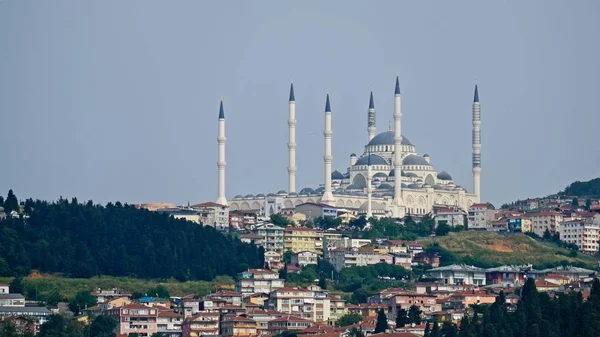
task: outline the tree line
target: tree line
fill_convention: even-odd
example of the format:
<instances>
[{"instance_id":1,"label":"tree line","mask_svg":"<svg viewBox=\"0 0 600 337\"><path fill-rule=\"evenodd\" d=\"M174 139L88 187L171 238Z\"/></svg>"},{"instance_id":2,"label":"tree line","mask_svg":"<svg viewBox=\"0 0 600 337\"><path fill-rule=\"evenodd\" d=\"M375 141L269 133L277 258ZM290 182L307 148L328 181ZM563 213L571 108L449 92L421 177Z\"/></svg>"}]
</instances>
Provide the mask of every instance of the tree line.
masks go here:
<instances>
[{"instance_id":1,"label":"tree line","mask_svg":"<svg viewBox=\"0 0 600 337\"><path fill-rule=\"evenodd\" d=\"M90 201L84 204L74 198L70 201L62 198L55 202L27 199L22 205L26 217L6 217L0 224L0 276L26 275L32 270L51 273L61 273L68 277L85 278L97 275L126 276L146 278L175 278L181 281L190 280L211 280L218 275L233 275L250 267L261 267L264 263L264 249L251 244L242 243L239 239L224 235L211 227L207 227L159 213L137 208L120 202L97 205ZM14 195L11 190L8 199L2 200L5 209L14 207Z\"/></svg>"}]
</instances>

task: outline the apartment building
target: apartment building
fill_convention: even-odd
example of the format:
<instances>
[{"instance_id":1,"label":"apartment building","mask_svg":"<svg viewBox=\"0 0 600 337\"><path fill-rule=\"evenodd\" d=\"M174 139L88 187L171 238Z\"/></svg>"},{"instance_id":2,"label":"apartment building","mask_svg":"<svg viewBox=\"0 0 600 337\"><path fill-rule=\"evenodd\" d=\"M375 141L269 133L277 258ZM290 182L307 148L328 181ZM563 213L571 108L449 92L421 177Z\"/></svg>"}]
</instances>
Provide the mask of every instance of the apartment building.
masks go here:
<instances>
[{"instance_id":1,"label":"apartment building","mask_svg":"<svg viewBox=\"0 0 600 337\"><path fill-rule=\"evenodd\" d=\"M446 208L438 209L434 217L436 228L440 223L444 223L452 227L460 226L464 226L465 224L467 214L463 209L457 208Z\"/></svg>"},{"instance_id":2,"label":"apartment building","mask_svg":"<svg viewBox=\"0 0 600 337\"><path fill-rule=\"evenodd\" d=\"M291 256L291 262L292 264L296 264L301 266L312 265L316 265L318 260L318 254L314 252L308 251L303 251L305 252L300 252L296 253Z\"/></svg>"},{"instance_id":3,"label":"apartment building","mask_svg":"<svg viewBox=\"0 0 600 337\"><path fill-rule=\"evenodd\" d=\"M107 314L117 320L118 324L116 330L117 334L127 335L131 333L135 333L142 337L149 337L158 332L157 325L158 309L138 304L130 304L125 306L108 310Z\"/></svg>"},{"instance_id":4,"label":"apartment building","mask_svg":"<svg viewBox=\"0 0 600 337\"><path fill-rule=\"evenodd\" d=\"M221 324L221 336L226 337L249 337L257 335L257 322L253 320L243 316L234 316L232 317L228 317L223 320Z\"/></svg>"},{"instance_id":5,"label":"apartment building","mask_svg":"<svg viewBox=\"0 0 600 337\"><path fill-rule=\"evenodd\" d=\"M270 223L264 223L256 226L254 233L262 238L261 242L266 252L273 251L282 254L284 253L284 230L283 228Z\"/></svg>"},{"instance_id":6,"label":"apartment building","mask_svg":"<svg viewBox=\"0 0 600 337\"><path fill-rule=\"evenodd\" d=\"M217 312L199 312L186 318L183 324L182 329L182 335L186 337L215 336L218 336L220 331L220 314Z\"/></svg>"},{"instance_id":7,"label":"apartment building","mask_svg":"<svg viewBox=\"0 0 600 337\"><path fill-rule=\"evenodd\" d=\"M162 310L158 312L157 323L157 332L167 337L181 337L182 333L182 327L184 318L183 315L178 314L170 310Z\"/></svg>"},{"instance_id":8,"label":"apartment building","mask_svg":"<svg viewBox=\"0 0 600 337\"><path fill-rule=\"evenodd\" d=\"M467 215L467 229L472 230L487 230L490 223L495 220L496 215L496 211L494 207L491 203L477 203L470 206Z\"/></svg>"},{"instance_id":9,"label":"apartment building","mask_svg":"<svg viewBox=\"0 0 600 337\"><path fill-rule=\"evenodd\" d=\"M321 232L311 228L301 227L287 227L284 231L284 250L296 253L303 251L308 251L320 254L322 253L322 240L323 236Z\"/></svg>"},{"instance_id":10,"label":"apartment building","mask_svg":"<svg viewBox=\"0 0 600 337\"><path fill-rule=\"evenodd\" d=\"M25 307L25 298L22 294L16 293L0 293L0 307Z\"/></svg>"},{"instance_id":11,"label":"apartment building","mask_svg":"<svg viewBox=\"0 0 600 337\"><path fill-rule=\"evenodd\" d=\"M593 254L597 253L599 249L598 241L600 240L600 221L578 220L570 220L572 221L563 222L559 227L560 240L577 245L580 251Z\"/></svg>"},{"instance_id":12,"label":"apartment building","mask_svg":"<svg viewBox=\"0 0 600 337\"><path fill-rule=\"evenodd\" d=\"M558 232L560 224L563 222L563 214L555 211L549 210L545 210L539 212L527 214L527 218L528 216L531 220L532 226L532 231L539 236L543 236L545 231L548 229L551 235L553 235Z\"/></svg>"},{"instance_id":13,"label":"apartment building","mask_svg":"<svg viewBox=\"0 0 600 337\"><path fill-rule=\"evenodd\" d=\"M193 210L197 211L200 218L200 222L205 226L209 226L221 231L225 231L229 229L229 209L227 205L223 205L213 202L206 202L190 206Z\"/></svg>"},{"instance_id":14,"label":"apartment building","mask_svg":"<svg viewBox=\"0 0 600 337\"><path fill-rule=\"evenodd\" d=\"M386 263L387 261L385 257L389 257L393 260L391 256L387 254L383 254L373 251L361 251L357 249L337 248L330 251L328 255L329 261L337 271L347 267L360 266L366 266L376 264L382 262Z\"/></svg>"},{"instance_id":15,"label":"apartment building","mask_svg":"<svg viewBox=\"0 0 600 337\"><path fill-rule=\"evenodd\" d=\"M286 331L294 331L303 330L313 325L313 322L299 317L290 316L288 315L269 321L268 324L269 334L273 335L280 334Z\"/></svg>"},{"instance_id":16,"label":"apartment building","mask_svg":"<svg viewBox=\"0 0 600 337\"><path fill-rule=\"evenodd\" d=\"M244 298L257 293L270 293L274 290L284 287L284 280L279 278L279 274L270 270L260 269L250 269L237 275L235 286L236 288L236 292L241 293Z\"/></svg>"},{"instance_id":17,"label":"apartment building","mask_svg":"<svg viewBox=\"0 0 600 337\"><path fill-rule=\"evenodd\" d=\"M316 287L304 289L300 288L294 288L284 287L271 292L268 304L270 309L315 322L326 322L330 319L331 313L331 301L326 291Z\"/></svg>"},{"instance_id":18,"label":"apartment building","mask_svg":"<svg viewBox=\"0 0 600 337\"><path fill-rule=\"evenodd\" d=\"M463 264L459 265L456 264L442 267L434 268L427 271L428 277L442 280L445 284L454 284L477 285L486 285L486 273L485 269L480 268Z\"/></svg>"}]
</instances>

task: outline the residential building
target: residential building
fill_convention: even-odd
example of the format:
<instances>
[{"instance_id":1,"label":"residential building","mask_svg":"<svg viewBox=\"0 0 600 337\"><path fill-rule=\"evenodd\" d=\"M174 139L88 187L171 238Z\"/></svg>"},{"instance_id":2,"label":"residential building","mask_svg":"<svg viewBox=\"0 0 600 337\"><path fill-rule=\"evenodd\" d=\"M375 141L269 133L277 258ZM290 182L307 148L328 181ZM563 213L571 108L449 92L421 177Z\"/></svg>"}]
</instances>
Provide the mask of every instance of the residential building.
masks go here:
<instances>
[{"instance_id":1,"label":"residential building","mask_svg":"<svg viewBox=\"0 0 600 337\"><path fill-rule=\"evenodd\" d=\"M284 287L271 292L268 302L268 306L270 309L312 321L319 322L327 322L330 318L330 297L328 297L327 291L321 289L317 287L305 289Z\"/></svg>"},{"instance_id":2,"label":"residential building","mask_svg":"<svg viewBox=\"0 0 600 337\"><path fill-rule=\"evenodd\" d=\"M531 213L527 215L532 221L532 231L539 236L542 237L547 229L553 235L558 232L560 224L563 222L563 215L558 212L550 210L545 210L535 213Z\"/></svg>"},{"instance_id":3,"label":"residential building","mask_svg":"<svg viewBox=\"0 0 600 337\"><path fill-rule=\"evenodd\" d=\"M263 246L262 239L263 241L263 237L259 235L252 233L248 233L250 234L244 234L240 236L240 241L244 243L253 244L257 246Z\"/></svg>"},{"instance_id":4,"label":"residential building","mask_svg":"<svg viewBox=\"0 0 600 337\"><path fill-rule=\"evenodd\" d=\"M440 223L444 223L452 227L461 226L465 225L467 213L463 210L457 207L447 208L438 209L436 214L434 218L436 228Z\"/></svg>"},{"instance_id":5,"label":"residential building","mask_svg":"<svg viewBox=\"0 0 600 337\"><path fill-rule=\"evenodd\" d=\"M440 261L440 257L437 253L433 253L422 252L415 254L413 258L413 263L415 263L429 265L434 268L439 267Z\"/></svg>"},{"instance_id":6,"label":"residential building","mask_svg":"<svg viewBox=\"0 0 600 337\"><path fill-rule=\"evenodd\" d=\"M110 300L115 298L124 297L128 298L131 297L131 294L122 292L122 290L118 288L114 288L105 290L98 288L97 290L92 292L91 294L97 298L97 303L100 304L110 301Z\"/></svg>"},{"instance_id":7,"label":"residential building","mask_svg":"<svg viewBox=\"0 0 600 337\"><path fill-rule=\"evenodd\" d=\"M157 212L166 214L173 217L177 219L182 219L196 223L201 224L200 216L197 211L189 208L174 207L172 208L166 208L158 209Z\"/></svg>"},{"instance_id":8,"label":"residential building","mask_svg":"<svg viewBox=\"0 0 600 337\"><path fill-rule=\"evenodd\" d=\"M186 318L183 324L182 329L182 333L183 337L217 336L219 335L220 331L220 316L219 312L199 312L195 314Z\"/></svg>"},{"instance_id":9,"label":"residential building","mask_svg":"<svg viewBox=\"0 0 600 337\"><path fill-rule=\"evenodd\" d=\"M347 237L342 237L339 239L334 241L333 244L333 248L359 248L363 246L371 244L371 240L369 239L355 239ZM327 236L327 240L329 240L329 234L325 236Z\"/></svg>"},{"instance_id":10,"label":"residential building","mask_svg":"<svg viewBox=\"0 0 600 337\"><path fill-rule=\"evenodd\" d=\"M98 304L101 309L103 310L107 310L118 307L124 306L129 304L133 302L127 297L124 296L120 297L113 298L107 301Z\"/></svg>"},{"instance_id":11,"label":"residential building","mask_svg":"<svg viewBox=\"0 0 600 337\"><path fill-rule=\"evenodd\" d=\"M312 265L316 265L317 263L318 258L318 254L314 252L310 251L303 251L291 255L291 262L292 264L296 264L301 266Z\"/></svg>"},{"instance_id":12,"label":"residential building","mask_svg":"<svg viewBox=\"0 0 600 337\"><path fill-rule=\"evenodd\" d=\"M183 315L185 319L200 312L201 311L200 304L201 300L196 299L192 298L184 298L180 301L179 305L178 312Z\"/></svg>"},{"instance_id":13,"label":"residential building","mask_svg":"<svg viewBox=\"0 0 600 337\"><path fill-rule=\"evenodd\" d=\"M9 289L9 285L0 283L0 294L5 294L10 292Z\"/></svg>"},{"instance_id":14,"label":"residential building","mask_svg":"<svg viewBox=\"0 0 600 337\"><path fill-rule=\"evenodd\" d=\"M431 269L427 271L428 277L442 280L443 283L452 284L479 285L486 285L486 274L484 269L472 266L462 264L460 265L455 264L453 265L445 266Z\"/></svg>"},{"instance_id":15,"label":"residential building","mask_svg":"<svg viewBox=\"0 0 600 337\"><path fill-rule=\"evenodd\" d=\"M282 333L286 331L293 331L302 330L309 327L313 325L313 322L302 318L288 315L278 318L272 320L268 322L269 334L273 335Z\"/></svg>"},{"instance_id":16,"label":"residential building","mask_svg":"<svg viewBox=\"0 0 600 337\"><path fill-rule=\"evenodd\" d=\"M532 231L531 220L530 218L520 215L512 215L507 218L508 224L507 222L509 232L521 232L525 233L530 232Z\"/></svg>"},{"instance_id":17,"label":"residential building","mask_svg":"<svg viewBox=\"0 0 600 337\"><path fill-rule=\"evenodd\" d=\"M236 280L236 292L241 293L243 297L247 297L253 294L260 293L270 293L274 290L284 287L284 280L279 278L279 274L270 270L260 269L249 269L249 270L238 274Z\"/></svg>"},{"instance_id":18,"label":"residential building","mask_svg":"<svg viewBox=\"0 0 600 337\"><path fill-rule=\"evenodd\" d=\"M49 317L54 313L45 307L30 307L0 307L0 322L11 317L23 317L35 323L36 332L41 325L48 321Z\"/></svg>"},{"instance_id":19,"label":"residential building","mask_svg":"<svg viewBox=\"0 0 600 337\"><path fill-rule=\"evenodd\" d=\"M249 337L257 335L257 322L253 320L243 316L232 316L224 319L221 323L221 336L226 337Z\"/></svg>"},{"instance_id":20,"label":"residential building","mask_svg":"<svg viewBox=\"0 0 600 337\"><path fill-rule=\"evenodd\" d=\"M338 213L338 209L339 208L322 203L307 202L300 204L295 207L295 213L301 213L305 215L307 220L311 220L318 217L337 217Z\"/></svg>"},{"instance_id":21,"label":"residential building","mask_svg":"<svg viewBox=\"0 0 600 337\"><path fill-rule=\"evenodd\" d=\"M223 205L213 202L199 203L201 204L192 205L191 208L197 211L200 217L201 223L206 226L210 226L216 228L217 230L224 231L229 229L229 209L227 205Z\"/></svg>"},{"instance_id":22,"label":"residential building","mask_svg":"<svg viewBox=\"0 0 600 337\"><path fill-rule=\"evenodd\" d=\"M157 323L157 332L162 334L168 337L182 337L182 328L184 316L176 313L170 310L162 310L158 312Z\"/></svg>"},{"instance_id":23,"label":"residential building","mask_svg":"<svg viewBox=\"0 0 600 337\"><path fill-rule=\"evenodd\" d=\"M390 254L393 260L392 259L392 264L403 267L404 268L408 270L412 269L413 258L410 254L406 253L397 253L393 254Z\"/></svg>"},{"instance_id":24,"label":"residential building","mask_svg":"<svg viewBox=\"0 0 600 337\"><path fill-rule=\"evenodd\" d=\"M265 263L268 264L268 269L272 270L277 271L282 268L284 264L282 261L282 254L278 252L274 251L265 251L264 255Z\"/></svg>"},{"instance_id":25,"label":"residential building","mask_svg":"<svg viewBox=\"0 0 600 337\"><path fill-rule=\"evenodd\" d=\"M330 319L329 317L330 322L334 322L336 321L347 313L346 308L345 301L339 296L330 296Z\"/></svg>"},{"instance_id":26,"label":"residential building","mask_svg":"<svg viewBox=\"0 0 600 337\"><path fill-rule=\"evenodd\" d=\"M435 295L426 294L422 294L409 290L394 288L389 288L381 291L376 295L369 298L367 302L372 303L382 304L385 306L388 317L396 317L398 310L403 309L407 310L413 305L418 307L423 311L434 311L441 310L441 306L437 304Z\"/></svg>"},{"instance_id":27,"label":"residential building","mask_svg":"<svg viewBox=\"0 0 600 337\"><path fill-rule=\"evenodd\" d=\"M487 230L489 224L495 219L496 211L494 207L491 203L475 203L470 206L468 210L467 219L467 229L472 230Z\"/></svg>"},{"instance_id":28,"label":"residential building","mask_svg":"<svg viewBox=\"0 0 600 337\"><path fill-rule=\"evenodd\" d=\"M600 221L578 220L573 220L564 222L560 225L559 230L560 240L568 243L572 243L577 245L580 251L593 254L597 253L599 249L598 241L600 240Z\"/></svg>"},{"instance_id":29,"label":"residential building","mask_svg":"<svg viewBox=\"0 0 600 337\"><path fill-rule=\"evenodd\" d=\"M157 327L158 309L138 304L130 304L125 306L108 310L107 314L116 319L118 323L116 330L117 334L127 335L131 333L136 333L141 337L149 337L158 331Z\"/></svg>"},{"instance_id":30,"label":"residential building","mask_svg":"<svg viewBox=\"0 0 600 337\"><path fill-rule=\"evenodd\" d=\"M270 223L264 223L266 224L257 225L254 231L255 234L262 237L262 244L266 252L273 251L283 254L284 252L284 230L283 228Z\"/></svg>"},{"instance_id":31,"label":"residential building","mask_svg":"<svg viewBox=\"0 0 600 337\"><path fill-rule=\"evenodd\" d=\"M524 284L526 279L527 270L528 270L527 266L519 266L505 265L500 267L490 268L486 269L486 284Z\"/></svg>"},{"instance_id":32,"label":"residential building","mask_svg":"<svg viewBox=\"0 0 600 337\"><path fill-rule=\"evenodd\" d=\"M381 262L381 254L376 252L370 251L360 251L357 249L340 248L336 248L329 252L329 261L334 267L338 271L342 271L340 270L347 267L360 266L366 266L376 264Z\"/></svg>"},{"instance_id":33,"label":"residential building","mask_svg":"<svg viewBox=\"0 0 600 337\"><path fill-rule=\"evenodd\" d=\"M0 307L24 307L25 305L25 298L22 294L16 293L0 293Z\"/></svg>"},{"instance_id":34,"label":"residential building","mask_svg":"<svg viewBox=\"0 0 600 337\"><path fill-rule=\"evenodd\" d=\"M508 223L507 219L503 218L501 218L491 222L488 224L488 228L487 230L491 232L508 232Z\"/></svg>"},{"instance_id":35,"label":"residential building","mask_svg":"<svg viewBox=\"0 0 600 337\"><path fill-rule=\"evenodd\" d=\"M309 251L317 253L322 253L322 233L314 229L303 227L287 227L284 231L284 251L291 251L295 253L303 251Z\"/></svg>"}]
</instances>

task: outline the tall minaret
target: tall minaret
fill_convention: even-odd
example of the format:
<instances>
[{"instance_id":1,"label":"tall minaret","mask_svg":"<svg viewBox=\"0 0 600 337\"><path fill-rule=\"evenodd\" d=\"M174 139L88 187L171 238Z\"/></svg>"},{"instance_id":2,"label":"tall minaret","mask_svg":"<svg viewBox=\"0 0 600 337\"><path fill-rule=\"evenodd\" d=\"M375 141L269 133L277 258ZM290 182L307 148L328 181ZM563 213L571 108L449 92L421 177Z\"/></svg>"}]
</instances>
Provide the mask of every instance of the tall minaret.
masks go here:
<instances>
[{"instance_id":1,"label":"tall minaret","mask_svg":"<svg viewBox=\"0 0 600 337\"><path fill-rule=\"evenodd\" d=\"M295 101L293 83L291 83L289 99L289 115L288 119L289 133L289 137L288 148L289 154L288 177L288 192L291 193L296 192L296 136Z\"/></svg>"},{"instance_id":2,"label":"tall minaret","mask_svg":"<svg viewBox=\"0 0 600 337\"><path fill-rule=\"evenodd\" d=\"M368 133L369 141L373 138L374 138L376 131L376 115L373 96L372 90L370 94L370 99L368 113Z\"/></svg>"},{"instance_id":3,"label":"tall minaret","mask_svg":"<svg viewBox=\"0 0 600 337\"><path fill-rule=\"evenodd\" d=\"M324 162L325 172L325 180L324 193L321 200L323 203L333 205L335 201L332 192L331 180L332 166L332 152L331 139L332 135L331 120L331 111L330 107L329 94L327 94L325 112L325 130L324 128L325 148Z\"/></svg>"},{"instance_id":4,"label":"tall minaret","mask_svg":"<svg viewBox=\"0 0 600 337\"><path fill-rule=\"evenodd\" d=\"M367 184L367 211L366 218L368 219L372 217L372 185L371 164L371 156L370 152L366 155L368 155L367 164L367 180L366 178Z\"/></svg>"},{"instance_id":5,"label":"tall minaret","mask_svg":"<svg viewBox=\"0 0 600 337\"><path fill-rule=\"evenodd\" d=\"M473 193L477 195L478 202L481 197L480 190L481 162L481 146L480 127L481 123L480 106L478 91L478 87L476 83L475 88L474 97L472 109L472 120L473 126L472 137L473 159L472 158L473 174Z\"/></svg>"},{"instance_id":6,"label":"tall minaret","mask_svg":"<svg viewBox=\"0 0 600 337\"><path fill-rule=\"evenodd\" d=\"M404 207L402 197L401 180L402 158L402 151L401 120L402 115L401 110L401 98L399 80L397 75L396 82L394 100L394 143L395 147L394 152L394 174L396 178L394 190L394 198L393 203L395 210L394 216L399 217L404 217Z\"/></svg>"},{"instance_id":7,"label":"tall minaret","mask_svg":"<svg viewBox=\"0 0 600 337\"><path fill-rule=\"evenodd\" d=\"M216 203L223 205L228 205L225 195L225 170L226 166L225 155L225 143L226 139L225 132L225 121L223 105L223 99L221 98L219 115L218 124L218 135L217 139L218 143L218 159L217 163L218 169L218 197Z\"/></svg>"}]
</instances>

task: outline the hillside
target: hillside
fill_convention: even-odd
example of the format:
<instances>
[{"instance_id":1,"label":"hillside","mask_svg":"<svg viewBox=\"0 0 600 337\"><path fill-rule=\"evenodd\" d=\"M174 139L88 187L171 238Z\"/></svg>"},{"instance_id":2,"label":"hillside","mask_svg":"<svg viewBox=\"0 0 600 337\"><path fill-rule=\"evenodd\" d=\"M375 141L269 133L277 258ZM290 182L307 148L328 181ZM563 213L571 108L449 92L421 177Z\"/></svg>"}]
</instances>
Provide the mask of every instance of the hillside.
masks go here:
<instances>
[{"instance_id":1,"label":"hillside","mask_svg":"<svg viewBox=\"0 0 600 337\"><path fill-rule=\"evenodd\" d=\"M572 183L564 189L566 190L560 193L567 196L584 197L600 197L600 178L596 178L591 180L582 182L580 181L576 181Z\"/></svg>"},{"instance_id":2,"label":"hillside","mask_svg":"<svg viewBox=\"0 0 600 337\"><path fill-rule=\"evenodd\" d=\"M429 238L422 240L427 246L436 243L456 258L456 262L461 262L484 267L489 267L507 264L531 264L537 268L547 268L562 264L571 264L596 270L599 259L580 253L575 257L568 257L571 251L553 246L549 244L539 242L523 234L504 235L488 232L464 231L466 232L450 233L446 236Z\"/></svg>"},{"instance_id":3,"label":"hillside","mask_svg":"<svg viewBox=\"0 0 600 337\"><path fill-rule=\"evenodd\" d=\"M250 267L260 267L264 262L263 249L224 235L214 229L183 220L175 219L166 215L141 209L118 202L104 206L94 204L90 201L85 204L79 203L75 198L70 201L63 199L53 202L27 200L23 208L29 219L8 218L0 222L0 276L26 275L34 269L44 273L56 273L75 278L88 278L96 275L129 276L160 279L175 278L180 281L191 280L211 280L218 275L233 275Z\"/></svg>"}]
</instances>

